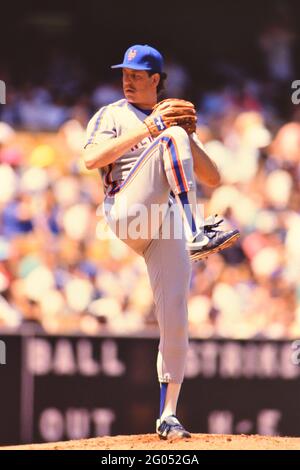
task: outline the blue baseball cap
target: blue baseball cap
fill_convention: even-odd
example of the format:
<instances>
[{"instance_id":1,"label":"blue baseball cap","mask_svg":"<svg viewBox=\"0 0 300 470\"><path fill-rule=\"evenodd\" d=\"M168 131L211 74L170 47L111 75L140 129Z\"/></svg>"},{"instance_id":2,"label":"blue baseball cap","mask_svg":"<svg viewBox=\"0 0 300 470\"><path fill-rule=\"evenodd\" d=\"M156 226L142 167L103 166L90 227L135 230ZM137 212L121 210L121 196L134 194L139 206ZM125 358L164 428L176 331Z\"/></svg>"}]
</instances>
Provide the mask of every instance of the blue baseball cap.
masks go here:
<instances>
[{"instance_id":1,"label":"blue baseball cap","mask_svg":"<svg viewBox=\"0 0 300 470\"><path fill-rule=\"evenodd\" d=\"M128 68L138 70L145 70L160 73L162 73L164 62L163 58L159 51L148 45L134 45L127 49L124 56L123 63L111 66L111 68Z\"/></svg>"}]
</instances>

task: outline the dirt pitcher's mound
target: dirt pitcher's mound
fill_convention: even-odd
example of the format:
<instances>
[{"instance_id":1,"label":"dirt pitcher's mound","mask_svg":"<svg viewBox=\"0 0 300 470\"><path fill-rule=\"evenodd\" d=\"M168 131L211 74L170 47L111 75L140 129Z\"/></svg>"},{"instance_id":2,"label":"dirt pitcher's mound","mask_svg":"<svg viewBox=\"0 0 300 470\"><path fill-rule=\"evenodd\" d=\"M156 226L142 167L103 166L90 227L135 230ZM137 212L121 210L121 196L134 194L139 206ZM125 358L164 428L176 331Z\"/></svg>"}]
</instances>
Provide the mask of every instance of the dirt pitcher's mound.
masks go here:
<instances>
[{"instance_id":1,"label":"dirt pitcher's mound","mask_svg":"<svg viewBox=\"0 0 300 470\"><path fill-rule=\"evenodd\" d=\"M164 449L173 450L300 450L300 438L276 437L270 437L254 435L221 435L193 434L191 439L162 441L156 435L150 434L145 435L121 436L95 438L43 444L37 444L8 447L2 447L2 449L31 450L132 450L166 450Z\"/></svg>"}]
</instances>

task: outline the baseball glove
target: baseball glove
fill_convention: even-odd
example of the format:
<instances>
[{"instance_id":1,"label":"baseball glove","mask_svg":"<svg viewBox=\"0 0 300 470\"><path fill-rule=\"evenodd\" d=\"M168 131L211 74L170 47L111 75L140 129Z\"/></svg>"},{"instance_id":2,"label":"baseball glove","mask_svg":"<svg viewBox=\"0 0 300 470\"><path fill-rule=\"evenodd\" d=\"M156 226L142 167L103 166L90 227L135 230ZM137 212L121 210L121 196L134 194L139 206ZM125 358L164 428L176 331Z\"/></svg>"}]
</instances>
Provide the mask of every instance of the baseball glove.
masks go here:
<instances>
[{"instance_id":1,"label":"baseball glove","mask_svg":"<svg viewBox=\"0 0 300 470\"><path fill-rule=\"evenodd\" d=\"M195 132L197 119L195 107L191 102L182 99L170 98L161 101L155 105L151 114L144 121L149 130L151 136L156 137L166 129L172 126L181 126L189 134Z\"/></svg>"}]
</instances>

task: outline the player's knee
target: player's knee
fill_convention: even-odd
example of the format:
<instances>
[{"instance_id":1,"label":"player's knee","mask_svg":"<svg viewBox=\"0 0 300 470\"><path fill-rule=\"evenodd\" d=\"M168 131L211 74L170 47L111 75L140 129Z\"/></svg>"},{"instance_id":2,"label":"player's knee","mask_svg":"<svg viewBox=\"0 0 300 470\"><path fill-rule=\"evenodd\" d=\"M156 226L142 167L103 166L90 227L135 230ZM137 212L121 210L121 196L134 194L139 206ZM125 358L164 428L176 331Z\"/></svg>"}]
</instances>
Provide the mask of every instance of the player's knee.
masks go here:
<instances>
[{"instance_id":1,"label":"player's knee","mask_svg":"<svg viewBox=\"0 0 300 470\"><path fill-rule=\"evenodd\" d=\"M188 330L188 318L187 307L185 303L181 301L171 303L173 302L168 303L168 308L172 313L170 317L171 322L168 322L168 334L179 344L187 338Z\"/></svg>"},{"instance_id":2,"label":"player's knee","mask_svg":"<svg viewBox=\"0 0 300 470\"><path fill-rule=\"evenodd\" d=\"M173 329L173 336L172 334L173 343L174 347L182 350L183 352L188 346L188 323L183 323L185 324L178 324L176 328Z\"/></svg>"},{"instance_id":3,"label":"player's knee","mask_svg":"<svg viewBox=\"0 0 300 470\"><path fill-rule=\"evenodd\" d=\"M186 131L182 127L178 126L171 126L162 133L161 136L165 135L166 136L171 136L172 138L179 139L188 139L188 135Z\"/></svg>"},{"instance_id":4,"label":"player's knee","mask_svg":"<svg viewBox=\"0 0 300 470\"><path fill-rule=\"evenodd\" d=\"M174 358L178 357L183 357L187 355L189 345L188 332L186 328L177 328L177 334L173 331L168 331L166 335L161 337L160 345L159 346L160 350L164 352L164 357L170 357Z\"/></svg>"}]
</instances>

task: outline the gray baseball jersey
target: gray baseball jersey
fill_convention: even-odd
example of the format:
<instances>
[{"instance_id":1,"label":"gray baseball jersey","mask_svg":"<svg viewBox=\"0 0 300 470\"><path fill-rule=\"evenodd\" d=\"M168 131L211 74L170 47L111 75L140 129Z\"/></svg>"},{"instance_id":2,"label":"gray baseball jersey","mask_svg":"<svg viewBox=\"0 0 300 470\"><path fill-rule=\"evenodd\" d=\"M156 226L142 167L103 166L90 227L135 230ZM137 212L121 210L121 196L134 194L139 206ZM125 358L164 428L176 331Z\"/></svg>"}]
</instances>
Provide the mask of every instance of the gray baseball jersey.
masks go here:
<instances>
[{"instance_id":1,"label":"gray baseball jersey","mask_svg":"<svg viewBox=\"0 0 300 470\"><path fill-rule=\"evenodd\" d=\"M125 98L101 108L91 119L88 124L87 131L87 138L85 146L99 144L106 140L117 137L129 130L134 128L138 124L145 119L147 114L131 104ZM151 137L147 137L123 155L115 162L104 167L99 170L103 178L105 193L108 194L116 189L117 185L124 181L130 170L145 149L153 140Z\"/></svg>"}]
</instances>

